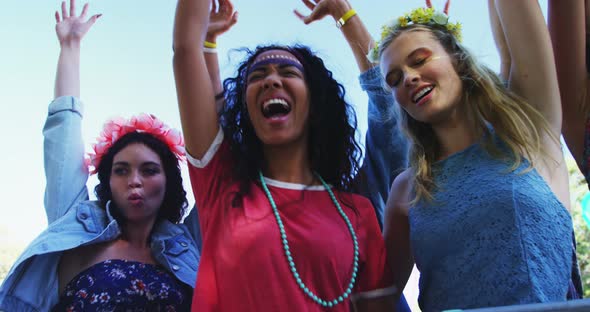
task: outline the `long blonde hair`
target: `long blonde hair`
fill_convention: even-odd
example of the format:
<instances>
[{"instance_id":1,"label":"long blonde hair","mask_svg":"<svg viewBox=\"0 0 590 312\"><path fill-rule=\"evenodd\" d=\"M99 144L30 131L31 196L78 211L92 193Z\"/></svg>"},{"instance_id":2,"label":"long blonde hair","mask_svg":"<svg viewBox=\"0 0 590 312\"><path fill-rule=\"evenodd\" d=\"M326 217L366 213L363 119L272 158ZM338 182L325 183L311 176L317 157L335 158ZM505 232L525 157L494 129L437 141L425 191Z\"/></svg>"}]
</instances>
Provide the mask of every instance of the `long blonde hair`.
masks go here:
<instances>
[{"instance_id":1,"label":"long blonde hair","mask_svg":"<svg viewBox=\"0 0 590 312\"><path fill-rule=\"evenodd\" d=\"M493 156L500 158L508 158L512 163L510 170L516 170L520 165L524 158L529 161L529 169L533 169L536 156L545 155L541 141L544 134L552 136L548 123L542 114L523 99L506 88L503 82L495 72L475 61L472 55L444 27L418 24L396 29L382 39L379 46L379 58L383 56L383 52L402 32L413 31L427 31L440 43L451 58L453 66L461 80L462 88L460 103L465 112L469 128L473 130L476 136L484 138L482 144L485 150ZM413 143L410 152L410 168L413 172L415 197L413 203L421 199L432 200L432 192L436 187L432 174L432 165L440 156L440 144L437 139L431 125L415 120L404 110L400 108L401 124L403 129ZM496 134L506 145L508 149L508 155L500 151L493 142L493 136L483 134L490 133L486 123L491 124Z\"/></svg>"}]
</instances>

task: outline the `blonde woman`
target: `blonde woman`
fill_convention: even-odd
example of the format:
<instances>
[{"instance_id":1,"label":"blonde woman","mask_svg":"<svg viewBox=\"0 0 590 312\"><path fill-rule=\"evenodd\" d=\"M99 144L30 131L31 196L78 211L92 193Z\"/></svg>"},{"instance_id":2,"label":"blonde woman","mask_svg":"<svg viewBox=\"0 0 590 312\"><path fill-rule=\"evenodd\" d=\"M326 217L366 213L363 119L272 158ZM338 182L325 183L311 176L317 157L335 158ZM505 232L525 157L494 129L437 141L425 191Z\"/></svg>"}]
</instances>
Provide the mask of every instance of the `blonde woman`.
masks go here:
<instances>
[{"instance_id":1,"label":"blonde woman","mask_svg":"<svg viewBox=\"0 0 590 312\"><path fill-rule=\"evenodd\" d=\"M569 206L568 175L558 139L561 129L561 108L550 38L537 1L490 1L490 10L497 13L510 58L507 85L492 71L478 63L460 43L460 27L449 22L447 14L429 9L416 10L396 20L397 24L386 27L375 55L387 85L402 108L402 124L413 143L410 158L410 168L397 177L393 183L386 211L384 235L396 288L403 289L415 262L421 273L419 305L425 311L507 305L566 300L572 267L572 222L567 210Z\"/></svg>"}]
</instances>

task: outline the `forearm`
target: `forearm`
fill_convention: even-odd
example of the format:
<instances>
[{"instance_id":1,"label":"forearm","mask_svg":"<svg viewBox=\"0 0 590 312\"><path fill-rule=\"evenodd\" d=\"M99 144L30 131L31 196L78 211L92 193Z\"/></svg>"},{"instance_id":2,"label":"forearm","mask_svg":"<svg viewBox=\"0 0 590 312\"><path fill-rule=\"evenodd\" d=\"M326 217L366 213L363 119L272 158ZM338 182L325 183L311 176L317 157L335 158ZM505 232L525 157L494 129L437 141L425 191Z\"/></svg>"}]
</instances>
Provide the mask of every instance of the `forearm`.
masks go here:
<instances>
[{"instance_id":1,"label":"forearm","mask_svg":"<svg viewBox=\"0 0 590 312\"><path fill-rule=\"evenodd\" d=\"M505 36L494 4L495 0L488 0L488 9L492 32L496 47L499 53L501 65L500 72L501 77L505 80L509 79L511 60L510 53L507 46Z\"/></svg>"},{"instance_id":2,"label":"forearm","mask_svg":"<svg viewBox=\"0 0 590 312\"><path fill-rule=\"evenodd\" d=\"M369 48L373 46L373 39L358 14L350 18L350 19L340 28L352 51L360 71L364 72L375 66L368 60L367 55L369 51ZM347 3L343 3L336 11L334 18L338 19L351 9L351 6Z\"/></svg>"},{"instance_id":3,"label":"forearm","mask_svg":"<svg viewBox=\"0 0 590 312\"><path fill-rule=\"evenodd\" d=\"M77 43L65 44L62 45L58 61L55 81L54 94L54 99L63 96L73 96L79 99L80 95L80 44L78 41Z\"/></svg>"},{"instance_id":4,"label":"forearm","mask_svg":"<svg viewBox=\"0 0 590 312\"><path fill-rule=\"evenodd\" d=\"M175 52L179 52L179 50L197 50L202 51L204 39L208 23L209 5L209 1L199 0L179 0L177 5L173 36L173 47Z\"/></svg>"},{"instance_id":5,"label":"forearm","mask_svg":"<svg viewBox=\"0 0 590 312\"><path fill-rule=\"evenodd\" d=\"M586 41L584 13L584 4L583 0L572 0L568 1L550 0L548 4L548 26L554 53L559 85L562 97L564 107L572 106L574 107L581 102L581 96L577 98L571 95L581 95L583 90L586 86ZM575 111L574 114L579 114L581 111Z\"/></svg>"},{"instance_id":6,"label":"forearm","mask_svg":"<svg viewBox=\"0 0 590 312\"><path fill-rule=\"evenodd\" d=\"M218 53L208 52L204 53L205 61L209 76L213 87L213 91L216 97L216 108L219 113L223 107L224 102L223 98L217 98L217 95L221 94L223 90L221 79L219 64ZM206 36L206 41L213 43L216 43L216 37Z\"/></svg>"},{"instance_id":7,"label":"forearm","mask_svg":"<svg viewBox=\"0 0 590 312\"><path fill-rule=\"evenodd\" d=\"M570 151L580 166L585 162L584 157L587 110L586 91L588 78L587 73L586 29L584 13L584 0L549 0L548 5L548 26L554 52L555 63L560 94L563 117L561 132Z\"/></svg>"},{"instance_id":8,"label":"forearm","mask_svg":"<svg viewBox=\"0 0 590 312\"><path fill-rule=\"evenodd\" d=\"M508 83L509 89L527 101L539 111L549 123L552 134L558 137L561 132L562 114L553 51L549 34L546 23L538 3L534 1L495 0L495 5L502 27L511 58L511 71Z\"/></svg>"},{"instance_id":9,"label":"forearm","mask_svg":"<svg viewBox=\"0 0 590 312\"><path fill-rule=\"evenodd\" d=\"M215 95L219 95L223 90L220 74L219 66L218 57L217 53L204 53L205 60L209 75L211 81L213 86L213 91Z\"/></svg>"}]
</instances>

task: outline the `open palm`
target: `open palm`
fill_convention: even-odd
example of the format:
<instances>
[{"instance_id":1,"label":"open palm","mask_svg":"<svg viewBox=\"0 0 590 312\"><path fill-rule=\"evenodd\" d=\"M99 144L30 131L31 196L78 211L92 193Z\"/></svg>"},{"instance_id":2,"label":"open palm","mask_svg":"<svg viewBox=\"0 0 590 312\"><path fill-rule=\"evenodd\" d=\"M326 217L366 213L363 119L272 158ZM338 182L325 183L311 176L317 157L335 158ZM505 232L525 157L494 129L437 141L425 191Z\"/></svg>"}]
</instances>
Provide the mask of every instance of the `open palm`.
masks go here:
<instances>
[{"instance_id":1,"label":"open palm","mask_svg":"<svg viewBox=\"0 0 590 312\"><path fill-rule=\"evenodd\" d=\"M80 42L84 36L100 16L100 14L94 15L88 19L86 19L88 10L88 3L85 4L80 15L76 16L76 0L70 0L70 7L68 12L65 1L62 2L61 7L61 17L59 12L55 11L56 25L56 33L60 44L75 42Z\"/></svg>"}]
</instances>

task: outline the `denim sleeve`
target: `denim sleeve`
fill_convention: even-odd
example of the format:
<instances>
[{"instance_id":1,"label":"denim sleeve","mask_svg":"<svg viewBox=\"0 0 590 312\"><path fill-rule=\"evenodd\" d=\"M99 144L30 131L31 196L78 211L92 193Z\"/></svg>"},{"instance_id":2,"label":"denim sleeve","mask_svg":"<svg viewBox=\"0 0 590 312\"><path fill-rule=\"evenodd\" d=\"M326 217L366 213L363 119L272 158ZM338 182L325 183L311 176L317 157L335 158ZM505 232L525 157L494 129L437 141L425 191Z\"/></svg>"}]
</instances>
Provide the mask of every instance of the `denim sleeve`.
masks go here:
<instances>
[{"instance_id":1,"label":"denim sleeve","mask_svg":"<svg viewBox=\"0 0 590 312\"><path fill-rule=\"evenodd\" d=\"M361 171L357 180L357 184L362 195L370 199L374 207L380 227L383 228L384 211L390 187L396 176L406 168L408 159L409 142L403 134L399 125L399 111L391 93L385 91L382 86L382 77L377 66L361 74L359 78L362 89L366 91L368 96L368 127L365 139L365 155ZM396 311L407 312L411 311L403 294L396 305Z\"/></svg>"},{"instance_id":2,"label":"denim sleeve","mask_svg":"<svg viewBox=\"0 0 590 312\"><path fill-rule=\"evenodd\" d=\"M358 184L361 194L369 198L374 206L379 223L382 229L384 211L390 187L396 176L407 167L409 144L407 138L403 135L399 126L399 110L391 93L384 90L382 86L382 79L378 67L374 67L361 74L359 78L362 89L366 91L368 96L368 127L365 140L365 155Z\"/></svg>"},{"instance_id":3,"label":"denim sleeve","mask_svg":"<svg viewBox=\"0 0 590 312\"><path fill-rule=\"evenodd\" d=\"M44 143L44 165L46 180L46 186L44 198L44 204L49 224L66 214L76 203L88 199L88 191L86 185L88 177L88 170L84 162L84 146L81 133L82 104L77 98L69 96L56 98L49 106L48 115L43 129Z\"/></svg>"},{"instance_id":4,"label":"denim sleeve","mask_svg":"<svg viewBox=\"0 0 590 312\"><path fill-rule=\"evenodd\" d=\"M184 223L196 244L197 249L200 253L202 250L202 237L199 218L198 214L198 210L196 204L192 208L188 216L185 218Z\"/></svg>"}]
</instances>

